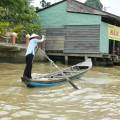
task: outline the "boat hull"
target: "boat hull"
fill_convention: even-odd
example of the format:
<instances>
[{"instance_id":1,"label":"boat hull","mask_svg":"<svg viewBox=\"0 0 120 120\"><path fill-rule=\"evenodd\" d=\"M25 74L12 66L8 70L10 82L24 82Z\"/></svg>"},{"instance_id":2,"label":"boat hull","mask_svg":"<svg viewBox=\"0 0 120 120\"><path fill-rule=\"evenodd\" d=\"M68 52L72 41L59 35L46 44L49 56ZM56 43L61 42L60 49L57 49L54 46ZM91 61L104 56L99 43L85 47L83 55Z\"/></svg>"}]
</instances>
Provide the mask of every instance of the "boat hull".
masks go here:
<instances>
[{"instance_id":1,"label":"boat hull","mask_svg":"<svg viewBox=\"0 0 120 120\"><path fill-rule=\"evenodd\" d=\"M30 88L39 87L51 87L63 84L65 82L52 83L46 83L34 82L29 82L25 84L28 85L26 86Z\"/></svg>"},{"instance_id":2,"label":"boat hull","mask_svg":"<svg viewBox=\"0 0 120 120\"><path fill-rule=\"evenodd\" d=\"M69 80L73 80L78 79L85 74L88 70L92 68L92 64L91 59L86 60L85 62L79 63L75 65L65 69L55 72L47 74L44 74L40 75L42 74L35 75L37 76L32 78L34 79L30 80L22 77L21 79L23 80L21 81L25 83L27 87L50 87L63 84L67 81Z\"/></svg>"},{"instance_id":3,"label":"boat hull","mask_svg":"<svg viewBox=\"0 0 120 120\"><path fill-rule=\"evenodd\" d=\"M23 79L25 78L21 77L23 83L24 82L25 83L27 87L31 88L36 87L50 87L58 85L64 84L65 80L63 79L55 82L51 81L52 82L48 81L50 82L46 81L38 81L32 80L32 81L28 79Z\"/></svg>"}]
</instances>

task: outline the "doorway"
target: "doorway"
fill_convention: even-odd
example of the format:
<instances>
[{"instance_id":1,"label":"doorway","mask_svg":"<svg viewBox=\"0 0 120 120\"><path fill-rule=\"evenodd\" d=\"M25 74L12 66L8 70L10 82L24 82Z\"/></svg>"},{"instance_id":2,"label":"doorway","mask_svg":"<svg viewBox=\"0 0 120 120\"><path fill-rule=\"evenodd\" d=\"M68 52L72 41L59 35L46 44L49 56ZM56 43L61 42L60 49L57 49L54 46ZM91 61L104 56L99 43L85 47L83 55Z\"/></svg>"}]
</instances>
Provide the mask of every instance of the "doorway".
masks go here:
<instances>
[{"instance_id":1,"label":"doorway","mask_svg":"<svg viewBox=\"0 0 120 120\"><path fill-rule=\"evenodd\" d=\"M112 54L120 56L120 41L110 40L109 41L109 53Z\"/></svg>"}]
</instances>

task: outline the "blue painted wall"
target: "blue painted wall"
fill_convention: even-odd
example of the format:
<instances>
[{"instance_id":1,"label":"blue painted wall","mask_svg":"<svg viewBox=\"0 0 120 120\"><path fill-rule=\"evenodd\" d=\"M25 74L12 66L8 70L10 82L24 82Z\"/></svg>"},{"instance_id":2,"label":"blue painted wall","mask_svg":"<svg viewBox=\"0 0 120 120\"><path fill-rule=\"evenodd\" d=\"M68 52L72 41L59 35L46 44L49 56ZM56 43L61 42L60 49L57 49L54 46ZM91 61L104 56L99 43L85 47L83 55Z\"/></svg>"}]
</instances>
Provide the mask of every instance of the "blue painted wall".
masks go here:
<instances>
[{"instance_id":1,"label":"blue painted wall","mask_svg":"<svg viewBox=\"0 0 120 120\"><path fill-rule=\"evenodd\" d=\"M66 4L67 6L66 2L63 2L63 3L53 6L42 11L38 12L38 14L40 17L41 23L44 28L50 28L59 27L63 27L65 25L66 21Z\"/></svg>"},{"instance_id":2,"label":"blue painted wall","mask_svg":"<svg viewBox=\"0 0 120 120\"><path fill-rule=\"evenodd\" d=\"M71 13L66 11L67 7L67 3L66 1L62 3L48 8L43 10L43 11L38 12L38 14L40 17L41 23L44 28L49 28L64 27L64 25L91 25L100 24L101 22L101 16L95 15L85 14L75 13Z\"/></svg>"},{"instance_id":3,"label":"blue painted wall","mask_svg":"<svg viewBox=\"0 0 120 120\"><path fill-rule=\"evenodd\" d=\"M108 32L108 24L103 22L101 22L100 29L100 52L103 53L109 53L109 45Z\"/></svg>"},{"instance_id":4,"label":"blue painted wall","mask_svg":"<svg viewBox=\"0 0 120 120\"><path fill-rule=\"evenodd\" d=\"M76 13L72 13L68 12L67 14L67 18L66 22L67 20L66 24L69 25L97 25L101 23L101 16L96 15L84 14Z\"/></svg>"}]
</instances>

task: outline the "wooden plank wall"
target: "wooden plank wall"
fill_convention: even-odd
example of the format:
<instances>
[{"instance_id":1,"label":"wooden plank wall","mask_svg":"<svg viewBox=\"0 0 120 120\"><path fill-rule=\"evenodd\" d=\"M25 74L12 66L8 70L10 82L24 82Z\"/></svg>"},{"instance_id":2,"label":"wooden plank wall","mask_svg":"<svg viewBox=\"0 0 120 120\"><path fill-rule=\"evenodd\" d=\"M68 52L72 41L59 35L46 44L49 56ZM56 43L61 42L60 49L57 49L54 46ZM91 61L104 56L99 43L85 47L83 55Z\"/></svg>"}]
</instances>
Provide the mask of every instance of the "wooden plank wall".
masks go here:
<instances>
[{"instance_id":1,"label":"wooden plank wall","mask_svg":"<svg viewBox=\"0 0 120 120\"><path fill-rule=\"evenodd\" d=\"M66 32L64 46L64 53L97 53L99 52L99 48L100 34L100 26L98 25L82 25L80 26L66 26Z\"/></svg>"},{"instance_id":2,"label":"wooden plank wall","mask_svg":"<svg viewBox=\"0 0 120 120\"><path fill-rule=\"evenodd\" d=\"M65 28L50 28L46 29L47 39L46 50L55 52L62 51L64 53L71 53L69 54L76 53L76 54L83 53L99 53L100 41L100 26L98 25L81 25L79 26L65 26Z\"/></svg>"},{"instance_id":3,"label":"wooden plank wall","mask_svg":"<svg viewBox=\"0 0 120 120\"><path fill-rule=\"evenodd\" d=\"M48 28L47 30L46 28L47 39L46 50L53 50L60 51L58 50L63 51L64 51L64 41L65 37L64 36L65 32L64 28Z\"/></svg>"}]
</instances>

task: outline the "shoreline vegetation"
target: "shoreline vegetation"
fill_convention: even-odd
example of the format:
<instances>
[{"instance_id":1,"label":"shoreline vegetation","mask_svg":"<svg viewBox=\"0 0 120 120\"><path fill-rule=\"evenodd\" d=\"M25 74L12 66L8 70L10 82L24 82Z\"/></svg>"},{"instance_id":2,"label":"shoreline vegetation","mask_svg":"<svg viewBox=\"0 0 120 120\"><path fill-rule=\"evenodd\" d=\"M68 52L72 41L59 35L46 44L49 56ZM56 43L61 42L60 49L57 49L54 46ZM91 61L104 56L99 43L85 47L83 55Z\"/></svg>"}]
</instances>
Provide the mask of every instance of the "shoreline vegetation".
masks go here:
<instances>
[{"instance_id":1,"label":"shoreline vegetation","mask_svg":"<svg viewBox=\"0 0 120 120\"><path fill-rule=\"evenodd\" d=\"M23 43L25 40L25 36L28 34L36 33L37 34L41 34L42 30L42 29L39 16L37 14L34 7L30 5L32 1L28 0L22 0L18 1L14 0L9 0L5 1L1 1L0 4L0 38L3 37L9 38L13 37L13 33L16 33L16 38L17 36L16 43Z\"/></svg>"}]
</instances>

